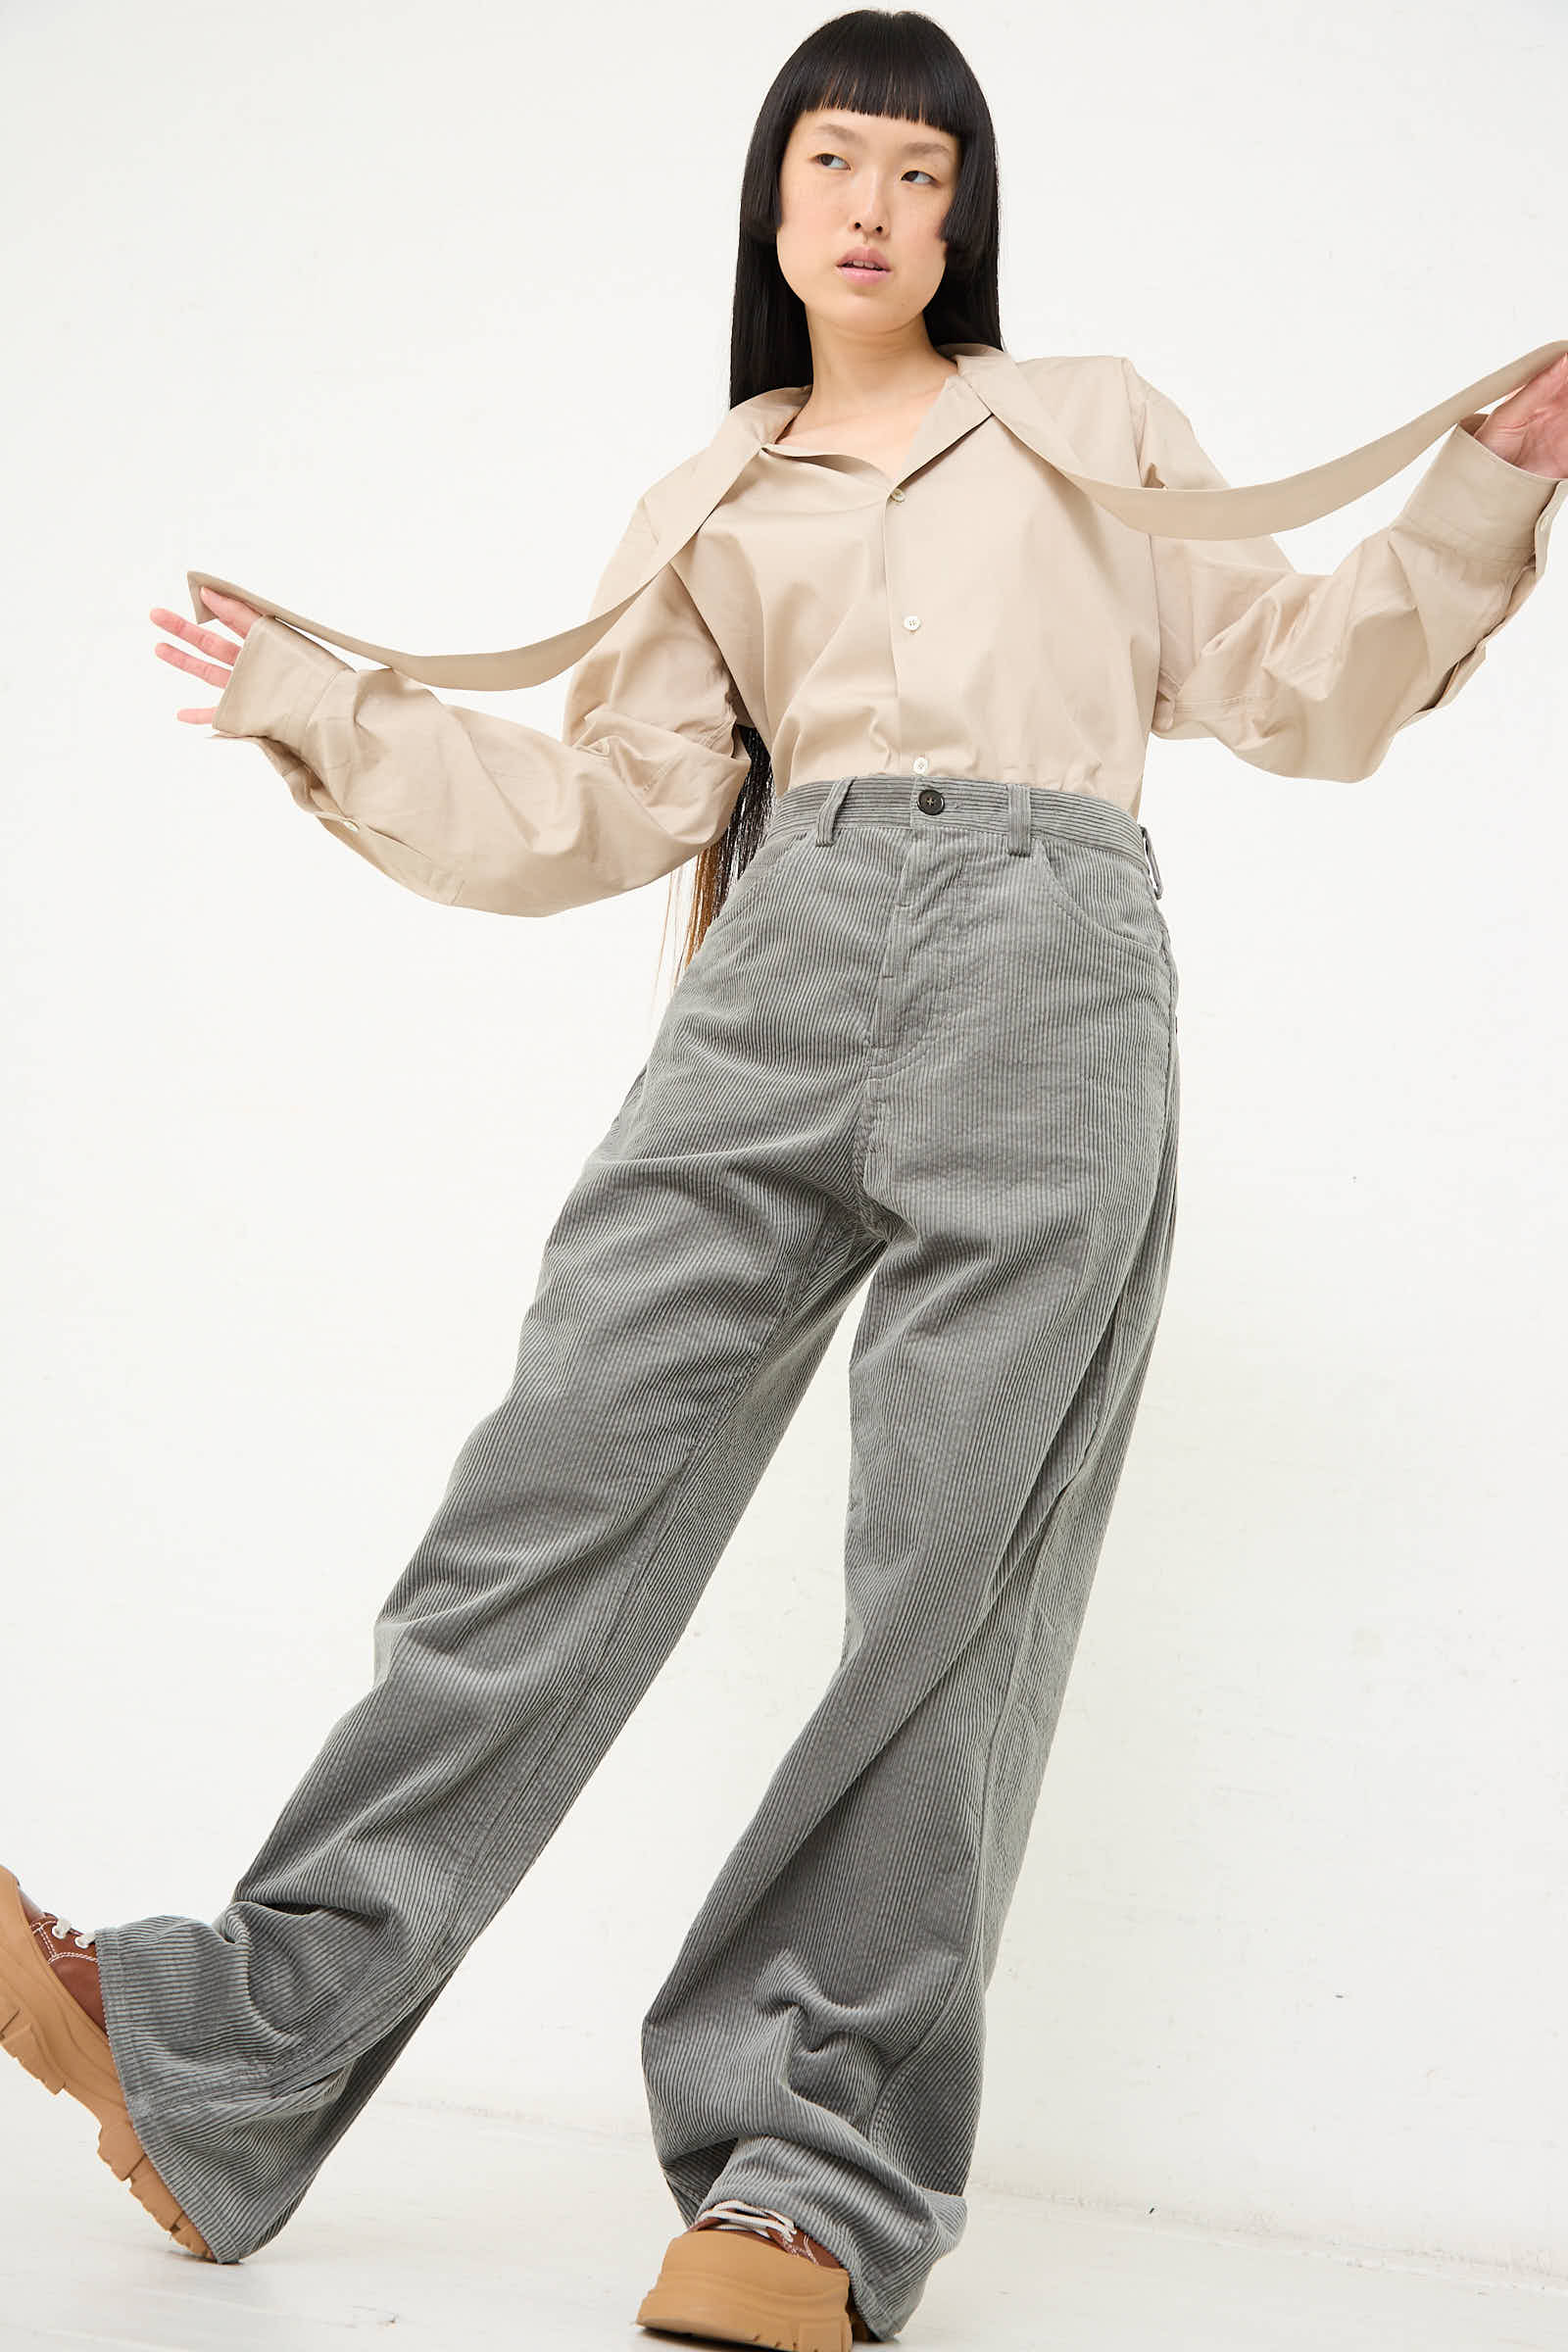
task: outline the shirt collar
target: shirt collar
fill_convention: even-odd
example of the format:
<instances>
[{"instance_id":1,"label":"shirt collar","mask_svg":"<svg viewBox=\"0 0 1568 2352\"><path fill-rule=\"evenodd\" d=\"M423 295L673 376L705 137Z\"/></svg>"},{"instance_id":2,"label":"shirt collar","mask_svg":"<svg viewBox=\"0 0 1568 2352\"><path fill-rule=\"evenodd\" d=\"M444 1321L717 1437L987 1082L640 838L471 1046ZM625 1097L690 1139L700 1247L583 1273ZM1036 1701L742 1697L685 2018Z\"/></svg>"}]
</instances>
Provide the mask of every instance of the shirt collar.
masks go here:
<instances>
[{"instance_id":1,"label":"shirt collar","mask_svg":"<svg viewBox=\"0 0 1568 2352\"><path fill-rule=\"evenodd\" d=\"M772 444L789 419L804 407L811 389L809 383L772 388L739 404L731 413L731 419L742 424L758 449L796 462L812 457L829 458L839 453L828 451L791 450L787 445L774 449ZM920 453L939 410L944 408L956 386L961 382L972 421L980 410L989 411L990 405L981 386L986 361L1002 357L997 347L976 343L951 343L934 346L944 356L955 360L958 374L945 383L928 408L910 447L904 471L910 471Z\"/></svg>"}]
</instances>

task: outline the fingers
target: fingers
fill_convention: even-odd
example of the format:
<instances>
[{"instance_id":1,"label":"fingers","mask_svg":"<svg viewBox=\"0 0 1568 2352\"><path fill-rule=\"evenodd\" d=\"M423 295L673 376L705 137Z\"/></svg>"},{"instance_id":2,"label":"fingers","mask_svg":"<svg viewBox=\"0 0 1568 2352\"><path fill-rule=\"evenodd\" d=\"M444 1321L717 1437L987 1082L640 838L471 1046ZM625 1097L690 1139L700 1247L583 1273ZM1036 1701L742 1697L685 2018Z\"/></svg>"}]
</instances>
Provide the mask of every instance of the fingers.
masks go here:
<instances>
[{"instance_id":1,"label":"fingers","mask_svg":"<svg viewBox=\"0 0 1568 2352\"><path fill-rule=\"evenodd\" d=\"M148 614L155 624L200 651L187 653L183 646L159 641L152 649L157 657L170 664L180 667L221 691L226 686L239 649L233 639L167 608L153 607ZM203 589L203 596L234 616L233 624L242 635L256 616L242 602ZM186 710L175 712L176 717L190 723L204 723L212 717L212 711Z\"/></svg>"},{"instance_id":2,"label":"fingers","mask_svg":"<svg viewBox=\"0 0 1568 2352\"><path fill-rule=\"evenodd\" d=\"M1492 421L1512 429L1532 420L1561 395L1568 354L1564 354L1553 365L1522 385L1492 413Z\"/></svg>"},{"instance_id":3,"label":"fingers","mask_svg":"<svg viewBox=\"0 0 1568 2352\"><path fill-rule=\"evenodd\" d=\"M223 662L202 660L186 653L178 647L160 642L152 649L157 657L184 669L220 690L228 684L235 648L225 648L229 658ZM220 641L209 639L215 645Z\"/></svg>"},{"instance_id":4,"label":"fingers","mask_svg":"<svg viewBox=\"0 0 1568 2352\"><path fill-rule=\"evenodd\" d=\"M217 629L202 626L180 613L166 608L150 608L149 617L156 625L200 647L205 651L232 661L236 649L230 638L220 635ZM250 615L249 609L225 598L220 601L229 606L235 612Z\"/></svg>"},{"instance_id":5,"label":"fingers","mask_svg":"<svg viewBox=\"0 0 1568 2352\"><path fill-rule=\"evenodd\" d=\"M155 656L181 668L222 691L226 688L239 648L231 638L204 626L168 608L153 607L148 614L156 625L200 651L198 655L186 652L182 646L161 642L154 645ZM202 587L202 598L217 610L241 640L259 615L240 600ZM187 708L175 711L176 718L185 724L208 725L217 715L217 706L210 709Z\"/></svg>"},{"instance_id":6,"label":"fingers","mask_svg":"<svg viewBox=\"0 0 1568 2352\"><path fill-rule=\"evenodd\" d=\"M236 634L243 636L249 628L261 615L241 600L203 584L200 589L201 599L233 628Z\"/></svg>"}]
</instances>

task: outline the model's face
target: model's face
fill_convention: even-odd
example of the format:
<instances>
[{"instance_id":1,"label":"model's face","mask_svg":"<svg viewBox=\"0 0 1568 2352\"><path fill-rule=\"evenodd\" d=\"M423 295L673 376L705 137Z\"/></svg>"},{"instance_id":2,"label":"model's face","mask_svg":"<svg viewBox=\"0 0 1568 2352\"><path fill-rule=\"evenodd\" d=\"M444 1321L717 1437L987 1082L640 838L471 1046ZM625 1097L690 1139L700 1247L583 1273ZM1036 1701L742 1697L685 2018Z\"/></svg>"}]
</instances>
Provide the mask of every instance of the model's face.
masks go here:
<instances>
[{"instance_id":1,"label":"model's face","mask_svg":"<svg viewBox=\"0 0 1568 2352\"><path fill-rule=\"evenodd\" d=\"M917 122L834 108L800 116L793 128L781 165L777 257L784 278L806 307L829 328L894 333L918 318L940 284L946 265L946 245L938 231L956 192L959 153L957 139ZM885 266L876 271L844 267L845 255L865 248Z\"/></svg>"}]
</instances>

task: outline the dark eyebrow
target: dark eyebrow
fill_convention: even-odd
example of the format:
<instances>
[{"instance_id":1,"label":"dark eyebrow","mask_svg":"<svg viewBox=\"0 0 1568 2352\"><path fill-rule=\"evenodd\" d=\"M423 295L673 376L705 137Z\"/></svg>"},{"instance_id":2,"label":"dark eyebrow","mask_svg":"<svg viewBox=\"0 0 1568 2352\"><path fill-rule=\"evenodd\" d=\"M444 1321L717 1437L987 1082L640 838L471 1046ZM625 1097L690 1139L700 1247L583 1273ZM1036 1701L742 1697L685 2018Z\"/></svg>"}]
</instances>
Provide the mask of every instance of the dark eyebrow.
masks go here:
<instances>
[{"instance_id":1,"label":"dark eyebrow","mask_svg":"<svg viewBox=\"0 0 1568 2352\"><path fill-rule=\"evenodd\" d=\"M936 139L912 139L904 143L903 151L929 153L948 158L952 150L947 142ZM849 125L835 122L826 122L818 126L818 135L836 137L854 143L861 135Z\"/></svg>"}]
</instances>

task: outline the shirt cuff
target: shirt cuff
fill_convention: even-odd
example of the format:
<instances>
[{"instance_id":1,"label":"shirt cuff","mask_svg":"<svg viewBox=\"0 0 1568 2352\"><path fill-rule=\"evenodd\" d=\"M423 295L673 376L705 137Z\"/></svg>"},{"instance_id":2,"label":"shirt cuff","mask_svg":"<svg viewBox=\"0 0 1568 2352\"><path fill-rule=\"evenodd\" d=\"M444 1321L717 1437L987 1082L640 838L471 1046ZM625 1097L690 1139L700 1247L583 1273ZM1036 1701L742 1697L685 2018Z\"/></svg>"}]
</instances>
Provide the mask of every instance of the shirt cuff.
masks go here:
<instances>
[{"instance_id":1,"label":"shirt cuff","mask_svg":"<svg viewBox=\"0 0 1568 2352\"><path fill-rule=\"evenodd\" d=\"M260 615L242 641L210 723L215 733L243 737L267 736L303 753L309 720L326 688L349 666L309 637L269 615Z\"/></svg>"},{"instance_id":2,"label":"shirt cuff","mask_svg":"<svg viewBox=\"0 0 1568 2352\"><path fill-rule=\"evenodd\" d=\"M1523 564L1533 553L1537 520L1557 487L1557 481L1516 466L1490 449L1456 421L1403 507L1399 519L1432 540L1508 570Z\"/></svg>"}]
</instances>

